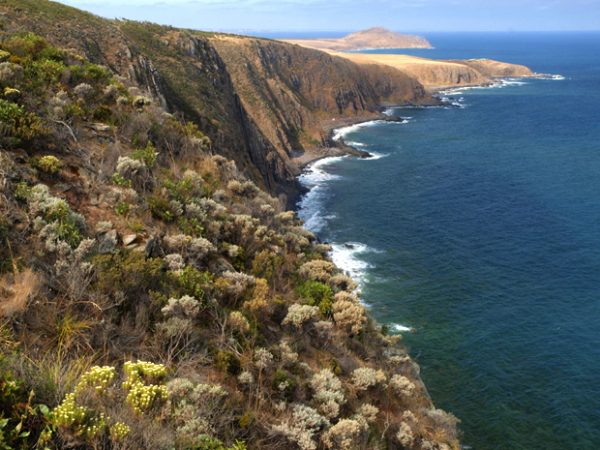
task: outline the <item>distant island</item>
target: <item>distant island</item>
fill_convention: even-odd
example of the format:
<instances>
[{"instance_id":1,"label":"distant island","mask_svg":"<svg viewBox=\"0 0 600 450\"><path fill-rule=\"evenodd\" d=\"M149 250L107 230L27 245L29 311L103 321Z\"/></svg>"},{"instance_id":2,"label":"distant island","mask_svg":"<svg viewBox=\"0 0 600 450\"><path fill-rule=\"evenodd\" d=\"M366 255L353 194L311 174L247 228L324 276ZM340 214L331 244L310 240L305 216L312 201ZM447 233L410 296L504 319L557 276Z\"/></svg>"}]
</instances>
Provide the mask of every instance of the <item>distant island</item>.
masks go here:
<instances>
[{"instance_id":1,"label":"distant island","mask_svg":"<svg viewBox=\"0 0 600 450\"><path fill-rule=\"evenodd\" d=\"M369 49L398 48L432 48L431 44L423 37L415 35L397 33L381 27L376 27L349 34L341 38L329 39L284 39L285 42L296 44L306 47L324 50L347 51Z\"/></svg>"}]
</instances>

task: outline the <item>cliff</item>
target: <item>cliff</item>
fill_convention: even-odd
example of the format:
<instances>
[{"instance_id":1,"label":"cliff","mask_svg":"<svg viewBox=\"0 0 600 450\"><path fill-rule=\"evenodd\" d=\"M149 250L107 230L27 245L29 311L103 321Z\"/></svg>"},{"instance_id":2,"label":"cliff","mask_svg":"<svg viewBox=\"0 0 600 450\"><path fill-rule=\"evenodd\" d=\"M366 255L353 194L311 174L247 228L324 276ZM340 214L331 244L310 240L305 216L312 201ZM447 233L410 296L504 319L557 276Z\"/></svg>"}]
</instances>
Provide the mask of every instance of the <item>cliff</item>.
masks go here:
<instances>
[{"instance_id":1,"label":"cliff","mask_svg":"<svg viewBox=\"0 0 600 450\"><path fill-rule=\"evenodd\" d=\"M334 100L335 88L318 103L319 70L277 95L292 74L279 60L321 57L263 41L244 41L243 55L254 78L238 73L222 48L223 59L212 42L219 36L195 34L143 24L108 22L49 2L0 2L4 13L0 38L0 447L12 449L228 450L359 449L458 450L457 419L434 407L419 376L419 369L400 344L401 336L391 336L369 317L356 292L356 284L328 259L329 245L320 243L284 205L247 177L262 169L256 160L274 138L259 128L265 118L249 116L244 103L273 101L271 111L281 125L298 119L277 102L298 101L297 112L317 108L329 116L368 109L371 95L403 96L394 84L383 85L382 71L364 71L349 62L333 58L328 70L349 69L348 94ZM54 41L66 42L62 48L31 32L34 27ZM237 91L249 80L257 84L239 97ZM226 130L245 140L236 148ZM222 155L230 153L247 167L240 167ZM207 127L217 139L212 141L201 129Z\"/></svg>"},{"instance_id":2,"label":"cliff","mask_svg":"<svg viewBox=\"0 0 600 450\"><path fill-rule=\"evenodd\" d=\"M402 48L431 48L431 44L423 37L414 35L397 33L380 27L375 27L365 30L359 31L337 39L289 39L283 40L286 42L317 49L339 51L347 51L367 49Z\"/></svg>"},{"instance_id":3,"label":"cliff","mask_svg":"<svg viewBox=\"0 0 600 450\"><path fill-rule=\"evenodd\" d=\"M529 77L534 76L533 72L525 66L487 59L451 60L436 60L406 55L390 54L346 53L330 52L330 54L347 59L358 64L368 66L376 65L389 67L404 73L419 82L430 91L446 87L469 86L491 83L495 78L512 77Z\"/></svg>"},{"instance_id":4,"label":"cliff","mask_svg":"<svg viewBox=\"0 0 600 450\"><path fill-rule=\"evenodd\" d=\"M361 66L342 58L317 51L272 41L220 35L212 37L210 41L223 60L244 109L266 137L279 151L280 158L298 174L298 169L295 163L298 159L306 161L307 152L316 156L314 150L327 145L328 131L322 124L335 119L358 117L364 118L375 117L381 104L416 104L426 101L428 97L420 83L406 75L390 68L374 66Z\"/></svg>"},{"instance_id":5,"label":"cliff","mask_svg":"<svg viewBox=\"0 0 600 450\"><path fill-rule=\"evenodd\" d=\"M291 45L268 40L201 32L127 21L112 21L45 0L3 0L0 4L2 26L6 31L31 30L44 37L54 44L73 49L96 63L104 65L137 84L146 92L159 100L164 108L198 124L211 139L220 153L235 160L239 167L262 187L275 195L284 194L292 204L301 190L295 178L299 170L293 156L324 151L324 132L318 122L349 116L365 118L377 116L378 106L383 103L419 103L431 101L420 84L406 75L385 68L360 66L348 61Z\"/></svg>"}]
</instances>

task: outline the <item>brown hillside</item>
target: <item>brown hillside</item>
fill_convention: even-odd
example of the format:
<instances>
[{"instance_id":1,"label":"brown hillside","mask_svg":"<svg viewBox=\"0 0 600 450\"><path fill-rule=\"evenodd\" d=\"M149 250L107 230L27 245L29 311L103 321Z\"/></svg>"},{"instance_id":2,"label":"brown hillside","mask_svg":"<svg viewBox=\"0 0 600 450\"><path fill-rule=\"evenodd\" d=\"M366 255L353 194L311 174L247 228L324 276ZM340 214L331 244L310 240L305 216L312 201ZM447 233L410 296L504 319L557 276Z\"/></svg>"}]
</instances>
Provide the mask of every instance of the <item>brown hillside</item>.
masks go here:
<instances>
[{"instance_id":1,"label":"brown hillside","mask_svg":"<svg viewBox=\"0 0 600 450\"><path fill-rule=\"evenodd\" d=\"M296 198L300 188L295 178L299 169L290 160L290 156L323 147L319 121L339 117L375 117L380 103L419 103L429 100L419 83L388 68L364 67L311 50L263 39L233 37L128 21L110 21L48 0L5 0L0 3L1 20L5 31L31 30L60 46L72 48L96 63L103 64L130 80L140 85L167 109L197 123L211 139L220 153L235 160L241 169L259 184L275 194L285 194L291 199ZM239 61L250 61L248 67Z\"/></svg>"}]
</instances>

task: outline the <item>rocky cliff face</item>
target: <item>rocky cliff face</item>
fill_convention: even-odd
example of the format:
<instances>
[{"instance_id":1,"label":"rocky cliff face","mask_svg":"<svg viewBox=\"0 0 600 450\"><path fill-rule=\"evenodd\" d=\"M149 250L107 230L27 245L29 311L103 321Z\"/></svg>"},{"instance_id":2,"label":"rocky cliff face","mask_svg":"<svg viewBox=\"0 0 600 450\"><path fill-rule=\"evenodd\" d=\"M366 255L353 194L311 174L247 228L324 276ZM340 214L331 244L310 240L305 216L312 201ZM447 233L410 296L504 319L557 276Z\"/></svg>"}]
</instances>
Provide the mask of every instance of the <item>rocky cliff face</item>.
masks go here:
<instances>
[{"instance_id":1,"label":"rocky cliff face","mask_svg":"<svg viewBox=\"0 0 600 450\"><path fill-rule=\"evenodd\" d=\"M215 36L209 39L223 60L244 108L266 138L279 151L279 155L288 166L293 167L293 159L305 151L325 144L327 133L321 124L324 120L373 114L383 103L421 103L428 98L421 84L402 73L390 68L375 66L360 66L344 59L317 51L266 40L224 36Z\"/></svg>"},{"instance_id":2,"label":"rocky cliff face","mask_svg":"<svg viewBox=\"0 0 600 450\"><path fill-rule=\"evenodd\" d=\"M2 26L9 32L23 30L32 31L63 47L73 48L76 52L138 83L142 89L160 101L166 109L198 124L211 138L217 151L234 160L253 179L272 193L295 198L300 189L295 179L299 169L292 161L293 156L321 146L323 139L320 121L338 117L355 116L374 116L381 103L421 103L428 99L420 83L389 68L359 66L349 61L287 44L264 40L181 30L144 23L105 20L84 12L45 0L7 0L0 3Z\"/></svg>"}]
</instances>

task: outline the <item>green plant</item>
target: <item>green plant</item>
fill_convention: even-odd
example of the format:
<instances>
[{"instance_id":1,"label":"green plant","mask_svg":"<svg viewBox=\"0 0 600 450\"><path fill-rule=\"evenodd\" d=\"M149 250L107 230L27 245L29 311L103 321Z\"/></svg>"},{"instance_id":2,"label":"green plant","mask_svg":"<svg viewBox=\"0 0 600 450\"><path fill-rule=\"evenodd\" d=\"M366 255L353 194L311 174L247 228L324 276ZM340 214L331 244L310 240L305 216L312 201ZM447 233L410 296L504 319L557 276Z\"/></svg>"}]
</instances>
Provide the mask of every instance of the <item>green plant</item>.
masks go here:
<instances>
[{"instance_id":1,"label":"green plant","mask_svg":"<svg viewBox=\"0 0 600 450\"><path fill-rule=\"evenodd\" d=\"M50 174L57 174L62 167L62 162L56 157L51 155L47 155L37 158L33 159L32 164L34 167L45 173Z\"/></svg>"},{"instance_id":2,"label":"green plant","mask_svg":"<svg viewBox=\"0 0 600 450\"><path fill-rule=\"evenodd\" d=\"M115 211L118 215L123 216L127 215L130 209L130 207L128 203L123 201L119 201L115 206Z\"/></svg>"},{"instance_id":3,"label":"green plant","mask_svg":"<svg viewBox=\"0 0 600 450\"><path fill-rule=\"evenodd\" d=\"M57 234L60 239L68 243L73 248L77 247L83 238L81 232L80 225L71 211L67 203L63 200L59 200L53 204L53 206L47 210L44 218L48 222L53 222L57 224Z\"/></svg>"},{"instance_id":4,"label":"green plant","mask_svg":"<svg viewBox=\"0 0 600 450\"><path fill-rule=\"evenodd\" d=\"M24 142L29 142L41 136L46 132L41 120L36 114L26 112L23 107L15 103L0 98L0 142L5 141L6 145L13 146L18 145Z\"/></svg>"},{"instance_id":5,"label":"green plant","mask_svg":"<svg viewBox=\"0 0 600 450\"><path fill-rule=\"evenodd\" d=\"M174 279L177 292L175 296L180 297L186 295L192 296L201 302L206 298L205 291L211 287L213 282L213 276L208 272L203 272L192 266L186 266L182 271L174 275Z\"/></svg>"},{"instance_id":6,"label":"green plant","mask_svg":"<svg viewBox=\"0 0 600 450\"><path fill-rule=\"evenodd\" d=\"M26 203L29 199L31 195L31 187L25 182L19 182L16 186L15 188L14 195L16 199L21 201Z\"/></svg>"},{"instance_id":7,"label":"green plant","mask_svg":"<svg viewBox=\"0 0 600 450\"><path fill-rule=\"evenodd\" d=\"M318 307L320 312L326 317L331 317L333 313L333 301L334 295L330 286L318 281L306 281L299 286L296 290L297 294L306 301L309 305Z\"/></svg>"},{"instance_id":8,"label":"green plant","mask_svg":"<svg viewBox=\"0 0 600 450\"><path fill-rule=\"evenodd\" d=\"M16 450L32 448L37 442L41 441L40 437L48 426L49 409L46 405L36 402L33 390L28 390L21 381L16 380L0 361L0 450Z\"/></svg>"},{"instance_id":9,"label":"green plant","mask_svg":"<svg viewBox=\"0 0 600 450\"><path fill-rule=\"evenodd\" d=\"M134 151L131 155L133 159L143 162L147 168L152 168L155 164L157 160L158 154L155 149L151 142L148 142L146 147L134 150Z\"/></svg>"},{"instance_id":10,"label":"green plant","mask_svg":"<svg viewBox=\"0 0 600 450\"><path fill-rule=\"evenodd\" d=\"M120 174L116 172L112 175L112 180L115 185L125 187L131 187L132 185L132 181L126 178Z\"/></svg>"},{"instance_id":11,"label":"green plant","mask_svg":"<svg viewBox=\"0 0 600 450\"><path fill-rule=\"evenodd\" d=\"M148 203L152 216L157 219L161 220L165 222L173 222L177 216L170 203L169 200L157 195L153 195L148 198Z\"/></svg>"},{"instance_id":12,"label":"green plant","mask_svg":"<svg viewBox=\"0 0 600 450\"><path fill-rule=\"evenodd\" d=\"M224 351L218 351L215 357L214 362L216 367L220 370L226 373L233 375L238 375L241 371L241 365L239 359L232 352Z\"/></svg>"},{"instance_id":13,"label":"green plant","mask_svg":"<svg viewBox=\"0 0 600 450\"><path fill-rule=\"evenodd\" d=\"M230 447L226 447L221 440L207 435L199 436L197 444L193 448L193 450L246 450L246 444L242 441L237 440Z\"/></svg>"},{"instance_id":14,"label":"green plant","mask_svg":"<svg viewBox=\"0 0 600 450\"><path fill-rule=\"evenodd\" d=\"M184 234L189 235L195 237L201 237L204 232L204 227L200 221L196 218L191 218L182 216L177 219L177 224L179 228Z\"/></svg>"},{"instance_id":15,"label":"green plant","mask_svg":"<svg viewBox=\"0 0 600 450\"><path fill-rule=\"evenodd\" d=\"M296 382L288 373L281 369L277 369L273 377L272 386L273 390L280 393L289 401L293 400L295 391L297 384Z\"/></svg>"},{"instance_id":16,"label":"green plant","mask_svg":"<svg viewBox=\"0 0 600 450\"><path fill-rule=\"evenodd\" d=\"M160 289L165 279L165 275L163 271L164 263L161 258L146 258L144 254L136 251L123 250L115 254L97 255L91 260L96 268L97 278L97 287L104 292L108 292L121 291L127 294L136 294L150 292L150 291Z\"/></svg>"}]
</instances>

